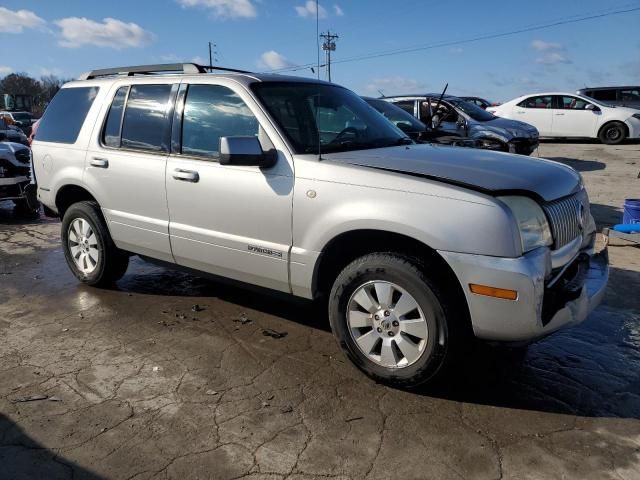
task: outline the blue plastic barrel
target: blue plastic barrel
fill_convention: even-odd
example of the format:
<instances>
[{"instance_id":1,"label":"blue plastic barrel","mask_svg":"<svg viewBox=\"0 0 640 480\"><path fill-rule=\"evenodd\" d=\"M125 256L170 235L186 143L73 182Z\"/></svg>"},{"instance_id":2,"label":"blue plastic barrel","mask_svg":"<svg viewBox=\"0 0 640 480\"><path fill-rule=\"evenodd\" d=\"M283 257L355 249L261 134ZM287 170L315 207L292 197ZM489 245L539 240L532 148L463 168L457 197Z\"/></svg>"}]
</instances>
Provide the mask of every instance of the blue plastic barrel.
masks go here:
<instances>
[{"instance_id":1,"label":"blue plastic barrel","mask_svg":"<svg viewBox=\"0 0 640 480\"><path fill-rule=\"evenodd\" d=\"M640 199L626 199L624 203L623 212L623 224L640 224Z\"/></svg>"}]
</instances>

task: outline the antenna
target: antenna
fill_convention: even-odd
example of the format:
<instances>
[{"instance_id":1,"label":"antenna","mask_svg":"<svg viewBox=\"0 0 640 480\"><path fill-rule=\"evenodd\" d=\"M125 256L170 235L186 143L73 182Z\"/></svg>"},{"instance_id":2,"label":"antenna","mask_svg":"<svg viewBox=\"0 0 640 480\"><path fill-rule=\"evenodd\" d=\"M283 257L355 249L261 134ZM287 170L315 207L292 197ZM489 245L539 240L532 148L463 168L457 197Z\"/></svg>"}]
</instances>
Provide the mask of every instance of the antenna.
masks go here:
<instances>
[{"instance_id":1,"label":"antenna","mask_svg":"<svg viewBox=\"0 0 640 480\"><path fill-rule=\"evenodd\" d=\"M209 40L208 44L209 50L209 68L213 67L213 63L218 60L217 59L216 57L217 53L217 49L216 51L217 45Z\"/></svg>"}]
</instances>

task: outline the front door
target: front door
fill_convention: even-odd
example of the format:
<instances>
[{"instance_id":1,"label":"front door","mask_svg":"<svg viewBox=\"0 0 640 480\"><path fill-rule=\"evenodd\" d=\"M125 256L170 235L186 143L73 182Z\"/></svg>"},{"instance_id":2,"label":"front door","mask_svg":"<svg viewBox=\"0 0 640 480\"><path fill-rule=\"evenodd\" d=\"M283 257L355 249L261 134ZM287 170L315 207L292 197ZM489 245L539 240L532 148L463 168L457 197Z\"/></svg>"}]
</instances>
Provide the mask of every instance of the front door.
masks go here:
<instances>
[{"instance_id":1,"label":"front door","mask_svg":"<svg viewBox=\"0 0 640 480\"><path fill-rule=\"evenodd\" d=\"M556 104L553 110L553 132L554 136L565 137L591 137L595 136L597 126L600 114L600 110L586 110L587 105L594 105L576 96L556 96Z\"/></svg>"},{"instance_id":2,"label":"front door","mask_svg":"<svg viewBox=\"0 0 640 480\"><path fill-rule=\"evenodd\" d=\"M294 178L290 155L278 147L279 137L274 139L277 134L251 96L230 82L221 79L213 83L183 84L179 93L174 122L172 153L168 159L166 181L170 220L169 228L173 255L178 264L230 278L283 291L289 292L288 265L289 251L292 241L292 194ZM224 136L259 136L264 151L276 147L278 158L276 165L267 169L251 166L232 166L219 164L219 139Z\"/></svg>"},{"instance_id":3,"label":"front door","mask_svg":"<svg viewBox=\"0 0 640 480\"><path fill-rule=\"evenodd\" d=\"M543 96L535 96L525 99L514 107L511 117L516 120L522 121L534 126L538 129L540 136L548 137L553 135L552 126L553 118L552 114L553 106L553 96L549 95Z\"/></svg>"},{"instance_id":4,"label":"front door","mask_svg":"<svg viewBox=\"0 0 640 480\"><path fill-rule=\"evenodd\" d=\"M124 85L116 83L108 97L108 111L104 125L97 126L87 153L84 181L100 204L112 237L117 246L125 250L167 261L173 261L168 234L168 213L165 186L165 171L170 139L172 111L178 85L157 81L143 84Z\"/></svg>"}]
</instances>

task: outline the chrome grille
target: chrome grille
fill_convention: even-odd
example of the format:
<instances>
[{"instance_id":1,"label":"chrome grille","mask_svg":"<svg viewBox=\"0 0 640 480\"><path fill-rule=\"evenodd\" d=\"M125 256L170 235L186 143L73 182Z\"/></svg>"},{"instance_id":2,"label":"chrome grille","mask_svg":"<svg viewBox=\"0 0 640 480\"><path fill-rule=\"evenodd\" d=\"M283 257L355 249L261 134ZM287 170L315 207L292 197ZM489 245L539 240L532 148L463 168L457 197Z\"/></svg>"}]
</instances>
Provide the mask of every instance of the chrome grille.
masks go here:
<instances>
[{"instance_id":1,"label":"chrome grille","mask_svg":"<svg viewBox=\"0 0 640 480\"><path fill-rule=\"evenodd\" d=\"M557 249L562 247L581 235L588 218L589 212L589 204L587 195L584 189L576 194L546 204L544 208L548 217L554 241L554 248Z\"/></svg>"}]
</instances>

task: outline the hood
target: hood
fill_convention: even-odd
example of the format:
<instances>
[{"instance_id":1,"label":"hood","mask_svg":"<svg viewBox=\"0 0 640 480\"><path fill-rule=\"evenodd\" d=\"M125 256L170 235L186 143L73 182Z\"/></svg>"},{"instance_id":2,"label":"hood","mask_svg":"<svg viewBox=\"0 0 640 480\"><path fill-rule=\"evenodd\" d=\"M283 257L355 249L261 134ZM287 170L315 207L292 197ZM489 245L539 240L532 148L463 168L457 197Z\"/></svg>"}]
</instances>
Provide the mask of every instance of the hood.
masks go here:
<instances>
[{"instance_id":1,"label":"hood","mask_svg":"<svg viewBox=\"0 0 640 480\"><path fill-rule=\"evenodd\" d=\"M489 136L498 136L505 141L509 141L515 138L534 138L538 136L538 130L533 126L524 122L497 117L492 120L481 122L473 120L469 120L469 135L474 137Z\"/></svg>"},{"instance_id":2,"label":"hood","mask_svg":"<svg viewBox=\"0 0 640 480\"><path fill-rule=\"evenodd\" d=\"M328 154L323 155L323 159L333 161L435 179L492 194L512 192L530 193L548 202L578 191L581 187L581 177L574 169L554 161L486 150L431 145L413 145Z\"/></svg>"}]
</instances>

